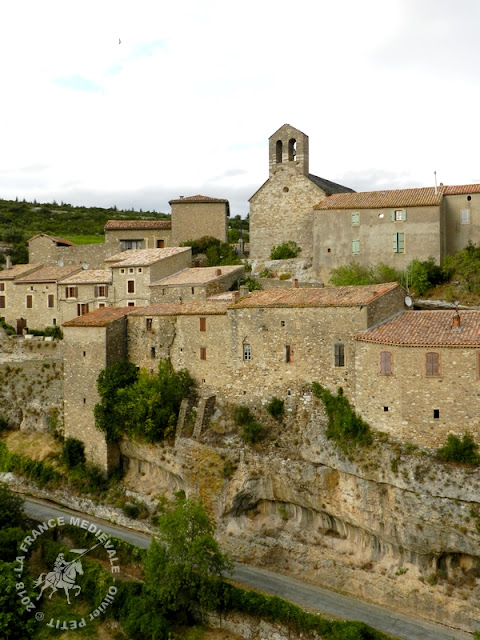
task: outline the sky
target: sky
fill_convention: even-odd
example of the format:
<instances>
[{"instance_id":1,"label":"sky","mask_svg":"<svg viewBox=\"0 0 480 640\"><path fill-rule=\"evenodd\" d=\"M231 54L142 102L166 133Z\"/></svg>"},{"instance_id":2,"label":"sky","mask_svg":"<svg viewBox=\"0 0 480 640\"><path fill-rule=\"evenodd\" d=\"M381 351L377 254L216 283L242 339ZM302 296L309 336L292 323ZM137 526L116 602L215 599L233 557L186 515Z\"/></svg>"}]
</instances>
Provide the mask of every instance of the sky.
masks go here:
<instances>
[{"instance_id":1,"label":"sky","mask_svg":"<svg viewBox=\"0 0 480 640\"><path fill-rule=\"evenodd\" d=\"M480 183L480 167L475 159L480 149L480 128L477 124L480 100L480 2L473 0L246 0L134 0L26 0L8 3L0 2L1 37L0 44L0 198L104 207L170 212L169 199L198 194L229 199L232 216L248 214L248 200L268 177L268 137L286 122L310 136L310 172L359 191L432 186L436 170L438 184Z\"/></svg>"}]
</instances>

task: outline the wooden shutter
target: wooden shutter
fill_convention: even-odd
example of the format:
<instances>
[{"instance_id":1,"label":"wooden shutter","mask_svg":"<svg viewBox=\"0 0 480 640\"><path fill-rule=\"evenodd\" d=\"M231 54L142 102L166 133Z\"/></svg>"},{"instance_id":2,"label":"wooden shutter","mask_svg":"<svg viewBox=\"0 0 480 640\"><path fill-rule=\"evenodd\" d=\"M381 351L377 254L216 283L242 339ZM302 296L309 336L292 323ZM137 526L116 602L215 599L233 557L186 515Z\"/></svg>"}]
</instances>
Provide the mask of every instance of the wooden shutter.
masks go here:
<instances>
[{"instance_id":1,"label":"wooden shutter","mask_svg":"<svg viewBox=\"0 0 480 640\"><path fill-rule=\"evenodd\" d=\"M431 352L426 354L426 376L439 376L439 353Z\"/></svg>"},{"instance_id":2,"label":"wooden shutter","mask_svg":"<svg viewBox=\"0 0 480 640\"><path fill-rule=\"evenodd\" d=\"M200 330L201 332L205 332L206 330L206 318L204 317L200 317Z\"/></svg>"},{"instance_id":3,"label":"wooden shutter","mask_svg":"<svg viewBox=\"0 0 480 640\"><path fill-rule=\"evenodd\" d=\"M380 371L381 375L391 375L392 371L392 353L388 351L384 351L380 353Z\"/></svg>"},{"instance_id":4,"label":"wooden shutter","mask_svg":"<svg viewBox=\"0 0 480 640\"><path fill-rule=\"evenodd\" d=\"M345 363L344 350L344 344L342 343L336 343L334 346L335 366L338 367L344 367Z\"/></svg>"}]
</instances>

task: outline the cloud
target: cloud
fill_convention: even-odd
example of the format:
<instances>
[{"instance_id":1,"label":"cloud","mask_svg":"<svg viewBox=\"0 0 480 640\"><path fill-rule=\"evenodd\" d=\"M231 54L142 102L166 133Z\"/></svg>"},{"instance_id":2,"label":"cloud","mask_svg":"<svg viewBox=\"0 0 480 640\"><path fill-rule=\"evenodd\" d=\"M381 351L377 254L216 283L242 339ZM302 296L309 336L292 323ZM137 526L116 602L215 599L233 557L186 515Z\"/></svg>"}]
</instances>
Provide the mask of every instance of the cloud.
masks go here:
<instances>
[{"instance_id":1,"label":"cloud","mask_svg":"<svg viewBox=\"0 0 480 640\"><path fill-rule=\"evenodd\" d=\"M89 92L102 92L103 88L94 82L78 74L74 74L74 75L66 77L57 78L54 80L55 84L64 89L71 89L76 91Z\"/></svg>"}]
</instances>

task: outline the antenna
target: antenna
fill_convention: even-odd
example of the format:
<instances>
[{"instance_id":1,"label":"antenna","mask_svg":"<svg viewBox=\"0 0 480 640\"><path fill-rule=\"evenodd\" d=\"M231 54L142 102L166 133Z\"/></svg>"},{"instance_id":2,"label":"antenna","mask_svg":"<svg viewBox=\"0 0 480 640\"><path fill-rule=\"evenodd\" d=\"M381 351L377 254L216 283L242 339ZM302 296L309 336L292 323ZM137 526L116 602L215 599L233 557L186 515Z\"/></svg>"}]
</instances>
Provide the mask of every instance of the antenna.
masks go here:
<instances>
[{"instance_id":1,"label":"antenna","mask_svg":"<svg viewBox=\"0 0 480 640\"><path fill-rule=\"evenodd\" d=\"M434 172L434 182L435 186L434 191L436 197L438 195L437 180L437 175L435 170Z\"/></svg>"}]
</instances>

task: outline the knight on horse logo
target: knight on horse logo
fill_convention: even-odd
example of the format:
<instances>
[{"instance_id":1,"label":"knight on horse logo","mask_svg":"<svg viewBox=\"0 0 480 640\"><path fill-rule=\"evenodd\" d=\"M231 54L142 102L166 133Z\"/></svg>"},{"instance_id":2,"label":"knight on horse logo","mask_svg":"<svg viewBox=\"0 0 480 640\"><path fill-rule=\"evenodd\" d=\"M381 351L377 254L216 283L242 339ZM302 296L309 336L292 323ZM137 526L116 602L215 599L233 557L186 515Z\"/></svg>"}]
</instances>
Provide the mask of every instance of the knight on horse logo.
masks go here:
<instances>
[{"instance_id":1,"label":"knight on horse logo","mask_svg":"<svg viewBox=\"0 0 480 640\"><path fill-rule=\"evenodd\" d=\"M40 593L37 598L37 602L41 598L45 589L51 588L50 599L60 588L64 589L68 604L71 604L69 593L70 590L75 590L75 596L79 595L82 587L76 584L76 575L83 575L83 567L80 558L91 551L102 543L98 543L90 549L71 549L70 553L77 554L75 558L69 562L65 561L64 553L59 553L54 563L53 571L46 573L42 573L34 583L35 588L42 585Z\"/></svg>"}]
</instances>

